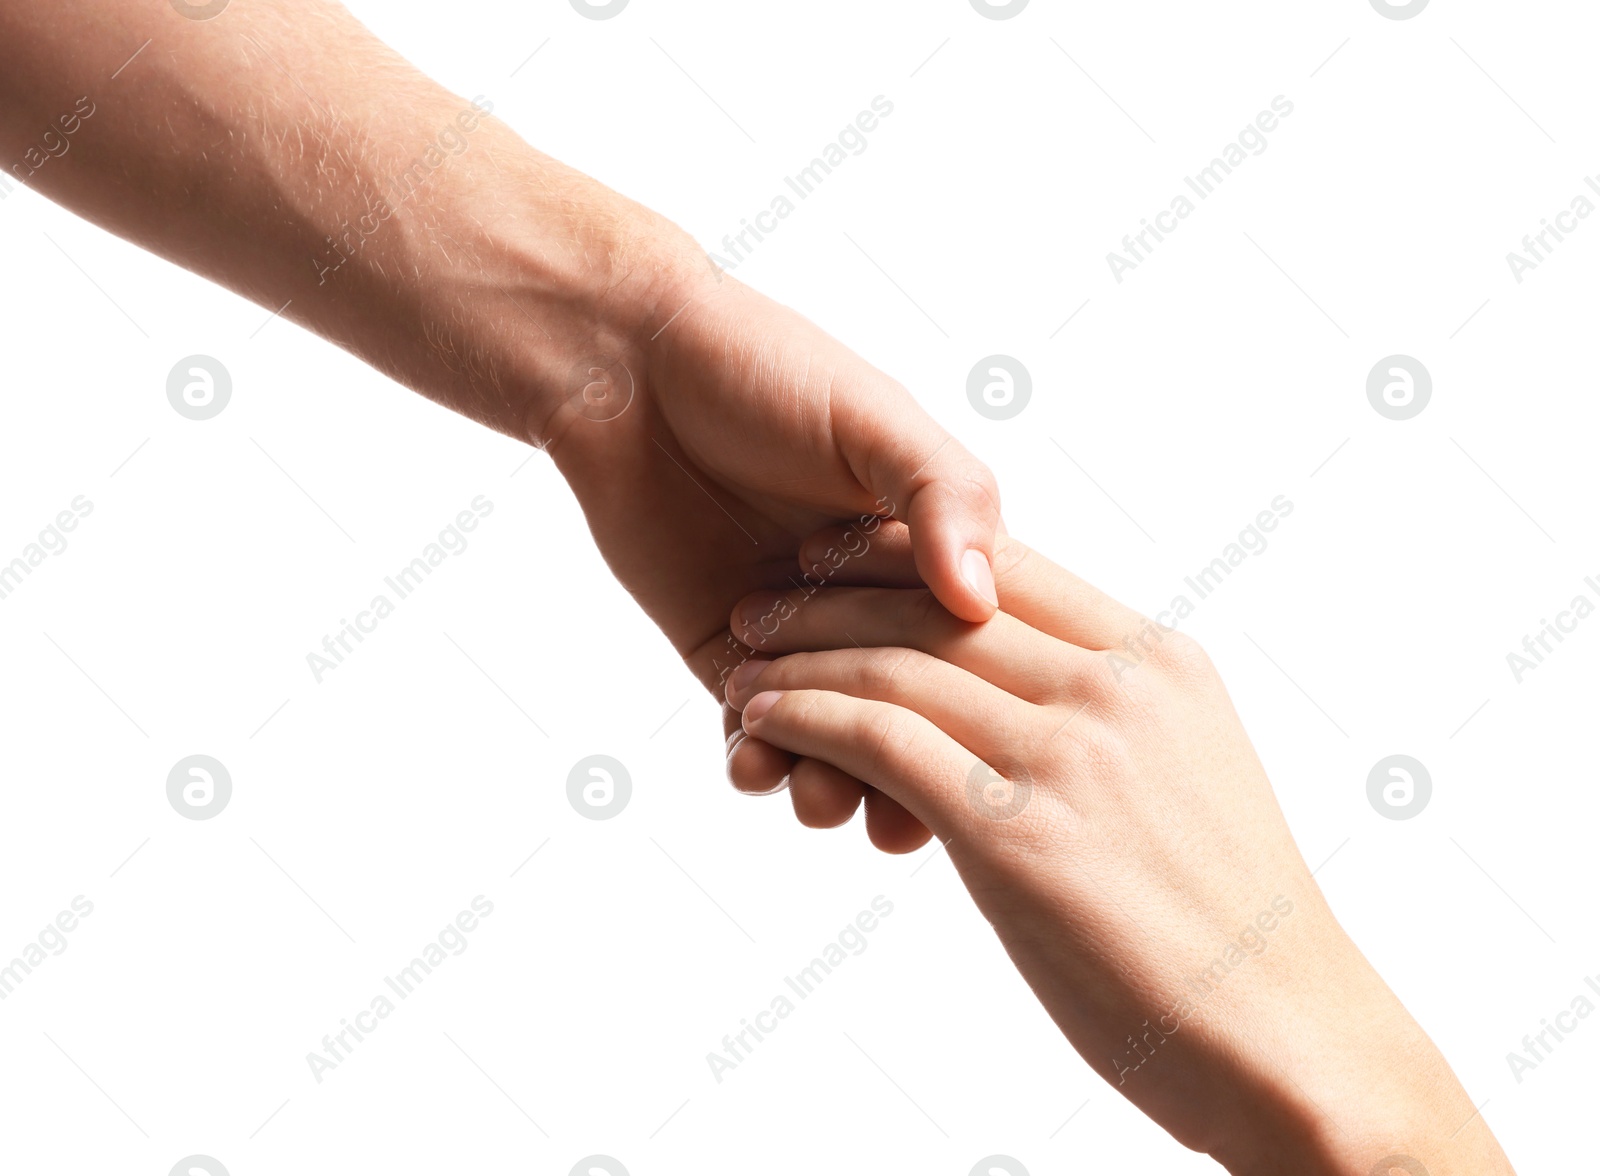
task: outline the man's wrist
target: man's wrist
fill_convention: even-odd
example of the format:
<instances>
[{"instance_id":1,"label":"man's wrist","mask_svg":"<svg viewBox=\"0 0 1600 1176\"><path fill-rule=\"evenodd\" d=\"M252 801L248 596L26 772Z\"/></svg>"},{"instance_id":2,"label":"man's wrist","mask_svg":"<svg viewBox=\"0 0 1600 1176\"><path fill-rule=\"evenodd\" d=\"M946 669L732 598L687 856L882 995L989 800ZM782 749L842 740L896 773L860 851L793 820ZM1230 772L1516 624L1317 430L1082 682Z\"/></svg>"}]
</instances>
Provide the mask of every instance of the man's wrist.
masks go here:
<instances>
[{"instance_id":1,"label":"man's wrist","mask_svg":"<svg viewBox=\"0 0 1600 1176\"><path fill-rule=\"evenodd\" d=\"M526 344L526 398L519 436L541 447L570 446L578 435L605 436L612 450L612 430L573 429L580 422L616 421L652 383L657 358L670 342L669 328L681 333L694 316L690 306L702 305L731 283L687 233L664 217L545 157L539 157L546 192L530 216L541 226L530 234L516 233L502 246L517 268L506 288L520 291L512 324Z\"/></svg>"},{"instance_id":2,"label":"man's wrist","mask_svg":"<svg viewBox=\"0 0 1600 1176\"><path fill-rule=\"evenodd\" d=\"M634 338L658 331L657 305L695 250L672 224L530 147L494 115L492 99L456 97L411 68L342 8L313 0L235 6L225 22L184 21L147 6L116 5L109 0L65 0L65 12L17 9L0 53L0 139L17 146L116 70L124 96L85 119L72 152L31 180L41 192L109 229L315 331L408 386L510 435L530 440L572 387L574 369L594 354L619 356ZM160 50L128 56L129 47L159 35ZM290 86L282 62L295 63Z\"/></svg>"},{"instance_id":3,"label":"man's wrist","mask_svg":"<svg viewBox=\"0 0 1600 1176\"><path fill-rule=\"evenodd\" d=\"M424 202L395 209L397 256L376 255L360 279L390 304L372 322L378 333L399 321L413 331L402 381L501 431L539 445L547 441L564 404L585 390L591 370L622 364L637 374L660 311L693 255L692 242L670 222L528 146L502 124L485 122L481 157L443 180ZM386 269L406 275L403 284L386 282Z\"/></svg>"},{"instance_id":4,"label":"man's wrist","mask_svg":"<svg viewBox=\"0 0 1600 1176\"><path fill-rule=\"evenodd\" d=\"M694 247L687 234L665 218L550 160L563 191L554 202L542 200L532 214L542 225L530 235L515 234L507 246L517 269L506 289L517 294L514 327L526 344L528 401L520 421L520 437L542 447L556 443L577 419L611 421L629 408L648 376L649 352L676 311L690 297Z\"/></svg>"}]
</instances>

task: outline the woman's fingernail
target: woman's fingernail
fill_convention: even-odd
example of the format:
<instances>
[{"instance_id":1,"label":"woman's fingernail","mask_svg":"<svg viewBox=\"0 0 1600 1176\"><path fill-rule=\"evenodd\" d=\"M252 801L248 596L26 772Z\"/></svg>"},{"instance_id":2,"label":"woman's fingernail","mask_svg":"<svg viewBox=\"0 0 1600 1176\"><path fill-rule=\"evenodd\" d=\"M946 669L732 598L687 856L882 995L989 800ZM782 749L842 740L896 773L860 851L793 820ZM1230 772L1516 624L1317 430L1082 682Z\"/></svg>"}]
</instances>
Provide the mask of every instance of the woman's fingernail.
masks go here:
<instances>
[{"instance_id":1,"label":"woman's fingernail","mask_svg":"<svg viewBox=\"0 0 1600 1176\"><path fill-rule=\"evenodd\" d=\"M998 607L998 600L992 570L988 560L984 553L977 549L968 549L963 556L960 567L963 580L981 597L993 606Z\"/></svg>"},{"instance_id":2,"label":"woman's fingernail","mask_svg":"<svg viewBox=\"0 0 1600 1176\"><path fill-rule=\"evenodd\" d=\"M751 658L743 662L730 673L727 680L727 693L730 697L747 691L770 663L768 660Z\"/></svg>"},{"instance_id":3,"label":"woman's fingernail","mask_svg":"<svg viewBox=\"0 0 1600 1176\"><path fill-rule=\"evenodd\" d=\"M748 702L743 712L743 720L744 725L747 731L750 725L760 720L782 696L780 691L766 691L758 694Z\"/></svg>"}]
</instances>

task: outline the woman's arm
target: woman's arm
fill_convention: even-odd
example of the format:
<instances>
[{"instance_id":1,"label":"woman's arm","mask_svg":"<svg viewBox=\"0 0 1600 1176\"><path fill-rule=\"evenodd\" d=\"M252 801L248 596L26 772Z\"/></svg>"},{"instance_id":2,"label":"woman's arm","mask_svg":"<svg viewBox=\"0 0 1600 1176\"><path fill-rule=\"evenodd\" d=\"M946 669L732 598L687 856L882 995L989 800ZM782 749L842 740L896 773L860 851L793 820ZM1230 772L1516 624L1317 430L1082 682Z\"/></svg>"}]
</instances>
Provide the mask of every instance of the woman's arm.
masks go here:
<instances>
[{"instance_id":1,"label":"woman's arm","mask_svg":"<svg viewBox=\"0 0 1600 1176\"><path fill-rule=\"evenodd\" d=\"M750 737L828 764L883 791L938 837L1023 975L1071 1042L1101 1076L1179 1140L1243 1176L1278 1174L1484 1176L1513 1170L1441 1054L1338 924L1293 841L1265 774L1214 668L1195 642L1138 615L1012 540L996 553L1002 611L983 625L958 621L921 589L850 587L751 596L733 613L734 630L762 654L731 675L727 694ZM841 578L903 584L912 574L904 535L888 524L840 568ZM808 563L832 564L851 539L837 532L806 546Z\"/></svg>"}]
</instances>

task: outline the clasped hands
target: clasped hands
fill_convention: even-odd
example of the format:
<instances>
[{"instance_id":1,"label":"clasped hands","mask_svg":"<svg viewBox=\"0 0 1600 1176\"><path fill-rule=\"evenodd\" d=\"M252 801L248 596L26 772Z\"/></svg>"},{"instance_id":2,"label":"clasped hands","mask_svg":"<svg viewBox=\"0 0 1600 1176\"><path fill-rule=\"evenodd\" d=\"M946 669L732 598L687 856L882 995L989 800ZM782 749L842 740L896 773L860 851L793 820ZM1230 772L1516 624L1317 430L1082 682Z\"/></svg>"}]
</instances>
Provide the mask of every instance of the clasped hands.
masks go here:
<instances>
[{"instance_id":1,"label":"clasped hands","mask_svg":"<svg viewBox=\"0 0 1600 1176\"><path fill-rule=\"evenodd\" d=\"M1264 771L1212 662L1191 638L1150 621L1003 533L993 476L926 416L907 392L808 322L731 279L709 279L702 259L696 275L655 293L632 335L650 346L621 352L640 399L616 419L597 424L576 408L546 417L547 448L577 494L608 563L706 686L723 698L730 779L745 793L788 791L799 820L810 827L838 826L864 804L868 837L884 851L908 853L937 835L982 913L1055 1022L1098 1074L1179 1140L1238 1173L1366 1173L1384 1155L1427 1155L1429 1173L1511 1171L1483 1123L1452 1135L1475 1109L1436 1048L1339 926L1295 845Z\"/></svg>"},{"instance_id":2,"label":"clasped hands","mask_svg":"<svg viewBox=\"0 0 1600 1176\"><path fill-rule=\"evenodd\" d=\"M21 150L80 95L122 74L119 102L101 104L70 156L27 179L55 201L304 325L442 404L547 451L575 494L607 564L706 687L723 698L731 779L746 792L788 788L801 822L836 826L865 802L869 837L882 849L906 853L938 835L981 911L1054 1019L1097 1072L1180 1140L1239 1173L1370 1173L1383 1157L1420 1156L1431 1176L1512 1170L1446 1062L1337 924L1294 845L1261 766L1210 660L1186 635L1163 630L1003 534L993 475L929 418L907 391L811 323L720 272L677 226L532 148L496 119L473 120L472 143L391 202L394 182L468 105L411 68L338 5L312 0L233 6L225 22L184 21L157 5L72 0L62 7L10 6L0 44L0 138ZM353 243L334 271L324 259L333 240ZM381 230L348 235L382 207Z\"/></svg>"},{"instance_id":3,"label":"clasped hands","mask_svg":"<svg viewBox=\"0 0 1600 1176\"><path fill-rule=\"evenodd\" d=\"M742 718L728 757L734 786L756 793L775 789L785 766L796 815L811 827L842 824L865 799L869 837L888 852L908 852L937 835L984 916L1063 1033L1098 1074L1179 1140L1237 1172L1369 1172L1377 1156L1428 1155L1430 1172L1509 1171L1491 1136L1448 1137L1474 1110L1443 1058L1336 922L1295 845L1263 769L1210 659L1189 636L1157 625L1002 533L992 557L1000 610L980 623L955 618L919 580L906 526L872 517L816 533L801 544L801 587L749 595L734 607L729 626L754 653L726 674L725 700Z\"/></svg>"}]
</instances>

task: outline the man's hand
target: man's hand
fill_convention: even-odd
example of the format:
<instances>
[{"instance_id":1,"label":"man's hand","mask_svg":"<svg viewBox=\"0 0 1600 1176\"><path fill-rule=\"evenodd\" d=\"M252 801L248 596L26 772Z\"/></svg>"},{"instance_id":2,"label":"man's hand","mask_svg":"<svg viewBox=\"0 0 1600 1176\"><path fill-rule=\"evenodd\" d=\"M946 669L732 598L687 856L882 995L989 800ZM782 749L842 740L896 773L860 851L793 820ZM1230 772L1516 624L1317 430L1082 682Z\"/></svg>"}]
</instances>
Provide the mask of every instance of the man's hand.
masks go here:
<instances>
[{"instance_id":1,"label":"man's hand","mask_svg":"<svg viewBox=\"0 0 1600 1176\"><path fill-rule=\"evenodd\" d=\"M953 614L980 621L995 609L989 559L1000 514L991 474L930 421L904 390L808 322L717 272L681 229L530 147L490 114L493 98L459 99L419 74L338 5L319 0L233 0L215 20L189 21L161 0L64 0L52 5L0 5L0 159L18 159L86 95L96 113L77 122L70 151L27 173L29 185L112 231L225 285L345 347L404 384L482 423L547 448L572 485L608 562L703 682L721 697L720 676L743 657L726 630L727 611L744 592L791 583L801 537L829 520L886 511L910 523L919 573ZM795 760L755 743L732 753L743 772L776 788Z\"/></svg>"},{"instance_id":2,"label":"man's hand","mask_svg":"<svg viewBox=\"0 0 1600 1176\"><path fill-rule=\"evenodd\" d=\"M603 355L578 370L570 389L536 431L580 499L601 550L618 578L660 626L701 681L721 698L724 678L749 655L726 624L732 602L759 588L788 588L800 582L800 540L834 518L892 516L910 525L902 556L952 613L977 622L993 614L996 600L990 564L1000 513L991 473L931 421L903 388L801 317L714 270L692 247L661 268L669 276L619 355ZM745 742L735 711L726 710L730 771L746 791L770 792L792 777L800 796L820 786L851 787L828 764L801 762L758 741ZM827 568L812 571L811 583L827 582ZM893 821L892 805L875 824Z\"/></svg>"}]
</instances>

